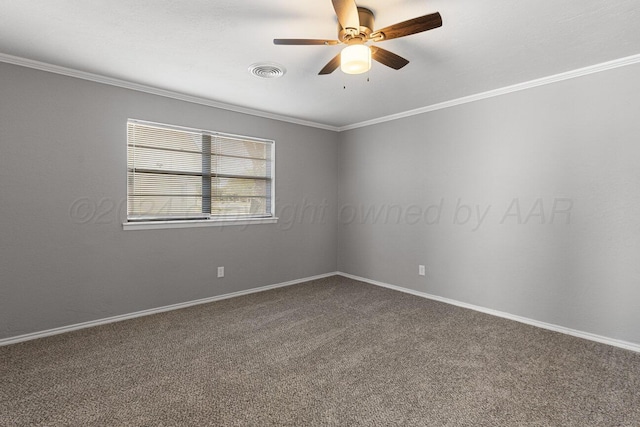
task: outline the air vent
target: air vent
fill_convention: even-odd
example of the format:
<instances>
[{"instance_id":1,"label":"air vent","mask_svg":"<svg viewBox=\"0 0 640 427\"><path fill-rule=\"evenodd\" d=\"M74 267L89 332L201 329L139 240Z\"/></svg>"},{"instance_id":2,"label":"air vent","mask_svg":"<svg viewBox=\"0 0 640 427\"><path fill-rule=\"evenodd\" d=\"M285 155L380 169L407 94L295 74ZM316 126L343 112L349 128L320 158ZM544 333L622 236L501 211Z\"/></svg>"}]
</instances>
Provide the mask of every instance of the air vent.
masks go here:
<instances>
[{"instance_id":1,"label":"air vent","mask_svg":"<svg viewBox=\"0 0 640 427\"><path fill-rule=\"evenodd\" d=\"M258 63L252 64L249 68L249 72L253 75L260 78L268 79L281 77L285 74L286 70L283 66L275 63L270 63Z\"/></svg>"}]
</instances>

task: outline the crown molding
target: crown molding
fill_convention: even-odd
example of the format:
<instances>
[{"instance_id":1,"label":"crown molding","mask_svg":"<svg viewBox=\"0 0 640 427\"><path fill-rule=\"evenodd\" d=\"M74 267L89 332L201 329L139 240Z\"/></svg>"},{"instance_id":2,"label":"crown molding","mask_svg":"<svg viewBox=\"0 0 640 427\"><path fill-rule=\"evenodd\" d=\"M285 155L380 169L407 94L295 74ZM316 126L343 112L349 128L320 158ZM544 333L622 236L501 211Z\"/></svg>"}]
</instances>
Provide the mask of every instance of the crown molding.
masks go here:
<instances>
[{"instance_id":1,"label":"crown molding","mask_svg":"<svg viewBox=\"0 0 640 427\"><path fill-rule=\"evenodd\" d=\"M12 64L95 82L198 104L249 115L306 126L339 132L355 129L452 107L554 83L580 77L634 64L640 63L640 54L630 56L570 71L533 80L493 90L455 99L365 121L338 127L326 124L304 120L259 110L224 103L206 98L194 96L159 88L64 67L6 54L0 52L0 62Z\"/></svg>"},{"instance_id":2,"label":"crown molding","mask_svg":"<svg viewBox=\"0 0 640 427\"><path fill-rule=\"evenodd\" d=\"M638 54L566 72L545 77L497 89L431 105L369 120L339 127L338 130L340 132L404 118L429 112L469 103L481 100L541 86L550 84L612 69L635 64L640 62L640 54Z\"/></svg>"},{"instance_id":3,"label":"crown molding","mask_svg":"<svg viewBox=\"0 0 640 427\"><path fill-rule=\"evenodd\" d=\"M339 128L334 126L272 113L260 110L237 106L216 101L211 99L189 95L177 92L128 81L69 68L33 60L6 54L0 52L0 62L16 65L99 83L146 93L216 108L229 111L275 120L333 131L338 131Z\"/></svg>"}]
</instances>

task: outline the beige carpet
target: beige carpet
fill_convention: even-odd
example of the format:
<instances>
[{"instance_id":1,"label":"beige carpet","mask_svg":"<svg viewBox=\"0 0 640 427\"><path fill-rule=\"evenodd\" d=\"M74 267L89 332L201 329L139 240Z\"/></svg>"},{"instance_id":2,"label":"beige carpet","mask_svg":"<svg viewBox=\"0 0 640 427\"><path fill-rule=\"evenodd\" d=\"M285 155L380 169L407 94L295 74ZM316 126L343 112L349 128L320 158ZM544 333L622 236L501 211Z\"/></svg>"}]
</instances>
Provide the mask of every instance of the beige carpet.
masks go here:
<instances>
[{"instance_id":1,"label":"beige carpet","mask_svg":"<svg viewBox=\"0 0 640 427\"><path fill-rule=\"evenodd\" d=\"M339 277L331 278L0 348L0 426L170 426L189 425L254 426L269 425L318 426L640 426L640 354L560 334Z\"/></svg>"}]
</instances>

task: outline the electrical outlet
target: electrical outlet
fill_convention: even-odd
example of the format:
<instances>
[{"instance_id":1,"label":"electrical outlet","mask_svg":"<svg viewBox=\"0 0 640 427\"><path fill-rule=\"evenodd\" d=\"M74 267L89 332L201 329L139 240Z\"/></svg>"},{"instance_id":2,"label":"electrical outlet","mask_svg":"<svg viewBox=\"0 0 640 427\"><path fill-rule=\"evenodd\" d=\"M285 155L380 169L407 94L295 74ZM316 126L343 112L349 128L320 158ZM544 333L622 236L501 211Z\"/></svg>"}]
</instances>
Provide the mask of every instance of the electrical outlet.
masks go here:
<instances>
[{"instance_id":1,"label":"electrical outlet","mask_svg":"<svg viewBox=\"0 0 640 427\"><path fill-rule=\"evenodd\" d=\"M418 274L421 276L425 276L426 274L426 270L425 265L419 265L419 269Z\"/></svg>"},{"instance_id":2,"label":"electrical outlet","mask_svg":"<svg viewBox=\"0 0 640 427\"><path fill-rule=\"evenodd\" d=\"M217 277L219 278L223 278L224 276L224 267L222 266L217 268Z\"/></svg>"}]
</instances>

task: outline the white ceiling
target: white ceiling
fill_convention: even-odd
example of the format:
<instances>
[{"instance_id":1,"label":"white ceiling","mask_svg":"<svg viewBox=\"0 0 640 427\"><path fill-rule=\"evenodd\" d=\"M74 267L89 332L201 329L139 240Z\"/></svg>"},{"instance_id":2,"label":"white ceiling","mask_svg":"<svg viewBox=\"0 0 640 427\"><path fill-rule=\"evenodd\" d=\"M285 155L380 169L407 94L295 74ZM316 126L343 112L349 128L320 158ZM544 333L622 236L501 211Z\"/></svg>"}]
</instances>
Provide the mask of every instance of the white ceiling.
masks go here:
<instances>
[{"instance_id":1,"label":"white ceiling","mask_svg":"<svg viewBox=\"0 0 640 427\"><path fill-rule=\"evenodd\" d=\"M273 38L336 38L337 25L331 1L245 0L0 0L0 53L138 83L220 102L336 127L341 127L580 68L640 53L640 2L636 0L361 0L357 4L369 8L376 14L376 29L438 10L444 19L442 28L378 44L412 61L405 68L396 71L375 62L368 75L349 76L337 71L327 77L316 74L340 50L342 46L274 46ZM287 69L286 75L278 79L258 79L246 71L253 62L276 61Z\"/></svg>"}]
</instances>

